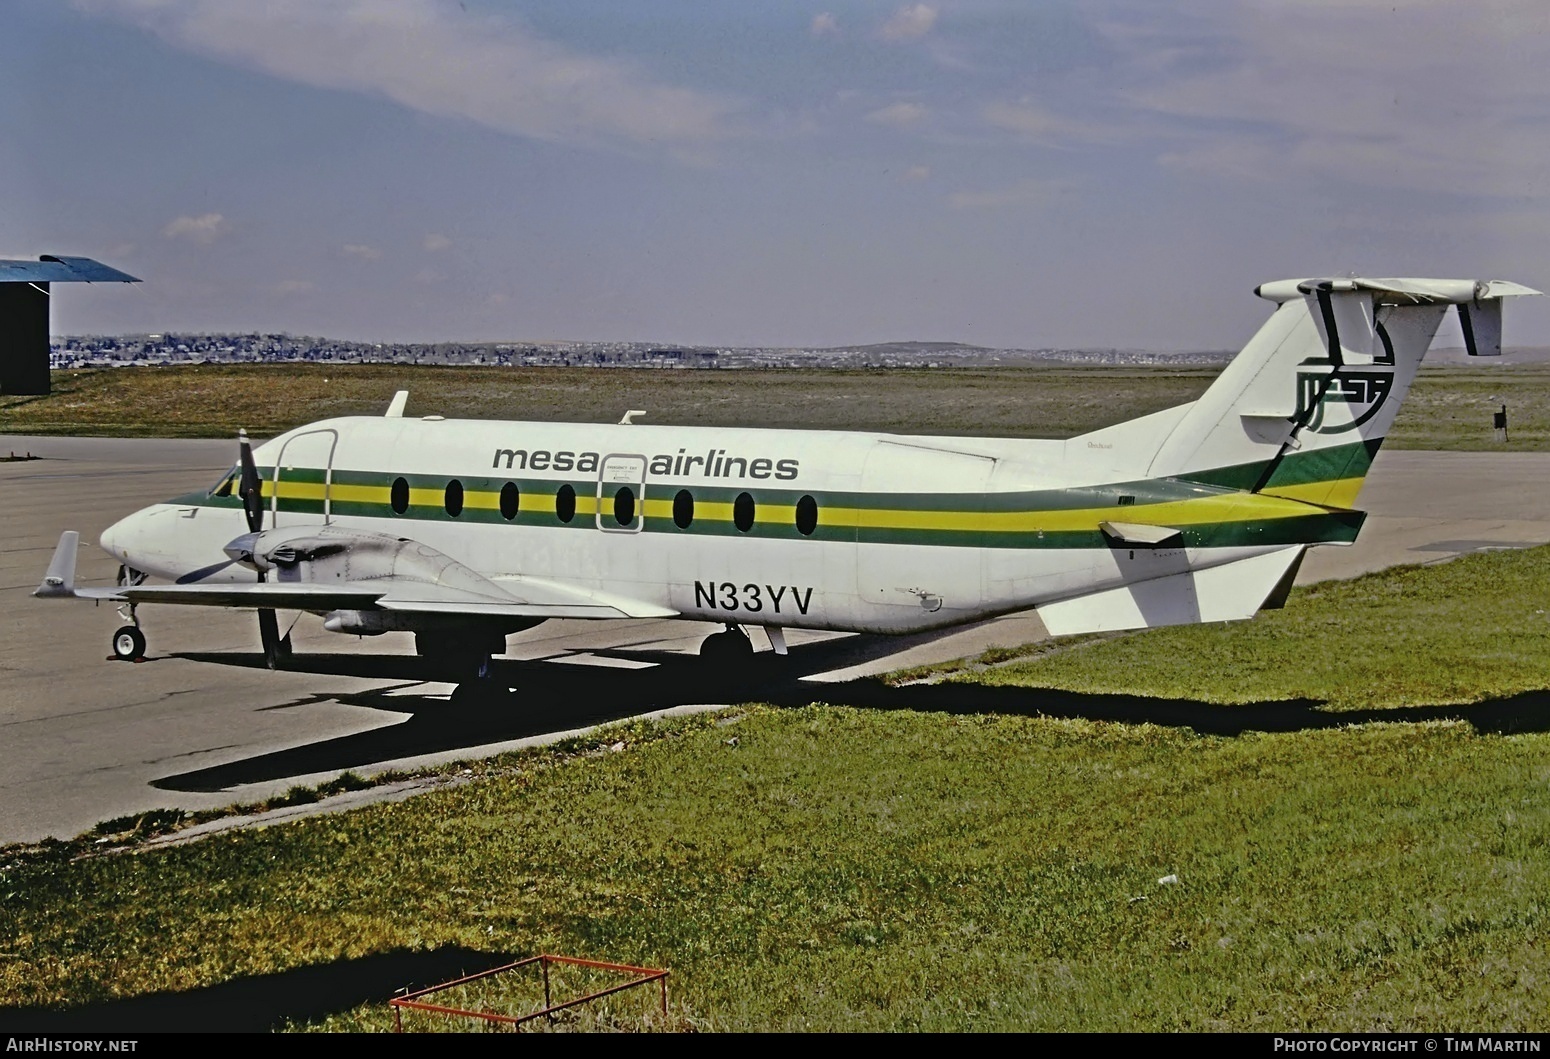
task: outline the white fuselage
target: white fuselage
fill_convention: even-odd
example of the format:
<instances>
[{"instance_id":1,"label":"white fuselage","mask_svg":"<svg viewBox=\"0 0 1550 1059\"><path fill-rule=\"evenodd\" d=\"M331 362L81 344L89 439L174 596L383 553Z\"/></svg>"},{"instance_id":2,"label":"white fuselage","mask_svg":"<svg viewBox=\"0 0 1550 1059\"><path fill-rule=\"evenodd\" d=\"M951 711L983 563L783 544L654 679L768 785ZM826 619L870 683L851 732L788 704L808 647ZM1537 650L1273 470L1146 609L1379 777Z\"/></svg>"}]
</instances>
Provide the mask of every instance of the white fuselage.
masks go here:
<instances>
[{"instance_id":1,"label":"white fuselage","mask_svg":"<svg viewBox=\"0 0 1550 1059\"><path fill-rule=\"evenodd\" d=\"M490 577L549 581L668 609L686 618L756 625L899 633L962 623L1184 569L1200 569L1263 553L1275 545L1243 541L1205 548L1126 549L1106 543L1094 527L1137 501L1123 494L1136 469L1113 465L1114 453L1061 441L906 436L848 432L351 417L312 424L281 435L254 450L266 492L264 529L330 525L413 538ZM253 571L231 563L221 549L248 529L239 504L192 494L133 514L103 533L102 546L132 567L176 582L252 581ZM575 492L575 514L562 522L556 494L567 484ZM693 500L693 520L680 528L674 500L686 492ZM509 481L519 494L514 518L501 512L502 490ZM627 490L634 518L619 522L619 490Z\"/></svg>"}]
</instances>

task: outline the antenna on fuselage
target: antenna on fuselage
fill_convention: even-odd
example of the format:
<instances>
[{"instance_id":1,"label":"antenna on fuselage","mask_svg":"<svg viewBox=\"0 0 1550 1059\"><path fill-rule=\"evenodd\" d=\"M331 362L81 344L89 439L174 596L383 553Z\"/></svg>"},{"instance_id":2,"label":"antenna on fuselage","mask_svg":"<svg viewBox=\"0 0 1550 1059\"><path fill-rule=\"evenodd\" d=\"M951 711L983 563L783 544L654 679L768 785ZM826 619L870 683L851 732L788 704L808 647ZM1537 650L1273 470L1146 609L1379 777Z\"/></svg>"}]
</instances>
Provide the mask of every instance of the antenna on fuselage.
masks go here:
<instances>
[{"instance_id":1,"label":"antenna on fuselage","mask_svg":"<svg viewBox=\"0 0 1550 1059\"><path fill-rule=\"evenodd\" d=\"M395 394L383 416L389 418L399 418L403 416L408 398L408 390L399 390Z\"/></svg>"},{"instance_id":2,"label":"antenna on fuselage","mask_svg":"<svg viewBox=\"0 0 1550 1059\"><path fill-rule=\"evenodd\" d=\"M633 417L646 414L646 410L627 410L619 422L620 425L631 425L633 422Z\"/></svg>"}]
</instances>

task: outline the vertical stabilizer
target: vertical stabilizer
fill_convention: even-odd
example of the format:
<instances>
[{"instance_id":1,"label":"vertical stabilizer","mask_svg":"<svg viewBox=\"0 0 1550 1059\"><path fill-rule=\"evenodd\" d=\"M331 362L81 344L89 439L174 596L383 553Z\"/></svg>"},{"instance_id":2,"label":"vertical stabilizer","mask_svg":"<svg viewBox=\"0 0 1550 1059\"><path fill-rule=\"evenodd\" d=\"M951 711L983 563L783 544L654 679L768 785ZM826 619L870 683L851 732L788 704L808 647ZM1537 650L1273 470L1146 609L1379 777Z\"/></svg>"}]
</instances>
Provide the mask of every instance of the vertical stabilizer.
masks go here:
<instances>
[{"instance_id":1,"label":"vertical stabilizer","mask_svg":"<svg viewBox=\"0 0 1550 1059\"><path fill-rule=\"evenodd\" d=\"M1283 281L1260 286L1255 292L1279 304L1272 316L1216 380L1159 441L1147 472L1153 477L1178 477L1332 507L1349 507L1418 370L1419 365L1450 305L1480 324L1475 335L1500 347L1500 298L1539 292L1499 281L1340 278Z\"/></svg>"}]
</instances>

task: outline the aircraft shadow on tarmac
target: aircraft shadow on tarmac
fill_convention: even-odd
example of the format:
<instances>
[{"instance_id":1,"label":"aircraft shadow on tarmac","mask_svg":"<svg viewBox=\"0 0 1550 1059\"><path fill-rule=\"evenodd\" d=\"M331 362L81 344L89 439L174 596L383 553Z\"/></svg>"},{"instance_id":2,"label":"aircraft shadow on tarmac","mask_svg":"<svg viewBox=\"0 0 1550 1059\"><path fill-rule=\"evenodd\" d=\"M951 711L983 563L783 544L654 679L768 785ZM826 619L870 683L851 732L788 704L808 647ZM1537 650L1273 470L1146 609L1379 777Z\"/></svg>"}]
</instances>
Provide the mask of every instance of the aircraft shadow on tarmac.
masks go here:
<instances>
[{"instance_id":1,"label":"aircraft shadow on tarmac","mask_svg":"<svg viewBox=\"0 0 1550 1059\"><path fill-rule=\"evenodd\" d=\"M287 1023L311 1021L374 1002L384 1005L383 1030L391 1026L386 1002L401 991L428 987L510 963L513 957L451 946L423 952L393 951L301 968L276 974L242 978L186 992L166 992L69 1008L0 1008L0 1031L21 1032L116 1033L152 1032L268 1032L284 1029ZM480 1029L481 1023L469 1023L468 1029Z\"/></svg>"},{"instance_id":2,"label":"aircraft shadow on tarmac","mask_svg":"<svg viewBox=\"0 0 1550 1059\"><path fill-rule=\"evenodd\" d=\"M735 675L714 675L694 655L614 649L593 654L656 663L650 667L632 669L558 662L495 660L494 683L514 689L510 693L458 702L439 694L416 694L409 690L421 682L446 678L426 671L426 660L415 656L312 654L292 656L286 670L408 682L358 693L309 696L271 709L334 701L407 716L377 728L161 778L152 785L165 790L208 793L303 775L340 772L423 755L440 754L597 725L675 706L756 702L793 707L819 702L858 708L1059 717L1186 728L1205 734L1234 736L1249 732L1287 732L1334 728L1363 723L1459 719L1486 733L1550 731L1550 691L1535 691L1483 703L1335 711L1307 698L1231 706L1124 694L1096 694L964 683L890 685L874 677L818 685L801 678L900 650L897 638L853 637L794 646L786 659L762 652ZM261 668L266 664L259 653L178 654L188 660Z\"/></svg>"}]
</instances>

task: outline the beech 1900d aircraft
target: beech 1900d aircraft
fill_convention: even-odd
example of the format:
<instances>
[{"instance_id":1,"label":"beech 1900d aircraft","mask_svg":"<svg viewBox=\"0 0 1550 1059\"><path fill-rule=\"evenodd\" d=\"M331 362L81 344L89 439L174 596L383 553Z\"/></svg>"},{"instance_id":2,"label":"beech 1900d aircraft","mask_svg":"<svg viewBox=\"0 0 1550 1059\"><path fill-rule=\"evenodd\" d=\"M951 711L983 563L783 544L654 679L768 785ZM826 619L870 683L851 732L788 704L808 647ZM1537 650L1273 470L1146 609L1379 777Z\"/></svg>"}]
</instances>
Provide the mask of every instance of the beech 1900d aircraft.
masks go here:
<instances>
[{"instance_id":1,"label":"beech 1900d aircraft","mask_svg":"<svg viewBox=\"0 0 1550 1059\"><path fill-rule=\"evenodd\" d=\"M1505 281L1341 278L1275 281L1255 288L1276 310L1198 400L1067 440L968 438L825 431L619 424L605 425L405 418L402 392L383 416L334 418L293 429L253 449L240 434L238 463L216 486L137 511L105 530L99 543L125 567L117 588L75 586L76 533L65 531L37 595L125 602L255 608L268 664L283 665L290 644L279 636L275 610L312 612L329 631L357 634L412 631L417 650L476 689L509 635L550 618L681 618L726 624L700 647L705 659L732 666L753 652L744 627L761 626L784 654L783 628L909 633L1035 608L1052 635L1247 618L1284 600L1308 546L1354 542L1365 516L1352 506L1373 459L1449 306L1456 306L1470 355L1500 353L1502 298L1540 293ZM114 635L115 654L138 658L146 647L137 620Z\"/></svg>"}]
</instances>

